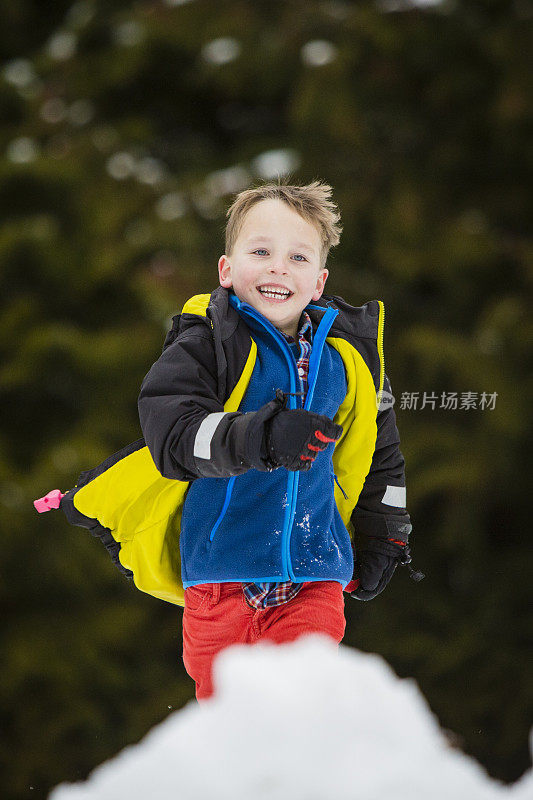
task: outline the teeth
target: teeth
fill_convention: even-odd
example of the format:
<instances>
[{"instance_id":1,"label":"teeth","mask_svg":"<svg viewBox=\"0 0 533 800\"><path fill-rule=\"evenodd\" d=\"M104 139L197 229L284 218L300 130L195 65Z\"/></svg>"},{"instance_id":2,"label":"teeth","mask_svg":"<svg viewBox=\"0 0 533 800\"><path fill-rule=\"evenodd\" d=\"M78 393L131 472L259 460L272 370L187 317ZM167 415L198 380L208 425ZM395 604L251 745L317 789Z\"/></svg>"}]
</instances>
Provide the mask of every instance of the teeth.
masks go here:
<instances>
[{"instance_id":1,"label":"teeth","mask_svg":"<svg viewBox=\"0 0 533 800\"><path fill-rule=\"evenodd\" d=\"M265 296L270 297L274 299L283 299L289 296L290 292L287 290L278 290L264 289L259 286L259 291Z\"/></svg>"}]
</instances>

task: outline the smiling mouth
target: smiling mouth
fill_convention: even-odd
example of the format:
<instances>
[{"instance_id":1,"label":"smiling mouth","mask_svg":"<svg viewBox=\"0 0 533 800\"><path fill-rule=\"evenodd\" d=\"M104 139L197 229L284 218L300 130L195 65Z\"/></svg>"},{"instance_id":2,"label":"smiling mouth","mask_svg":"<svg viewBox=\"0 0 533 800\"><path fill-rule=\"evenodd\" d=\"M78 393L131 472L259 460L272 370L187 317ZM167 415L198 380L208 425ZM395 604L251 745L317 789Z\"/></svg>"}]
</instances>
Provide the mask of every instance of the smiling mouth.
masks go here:
<instances>
[{"instance_id":1,"label":"smiling mouth","mask_svg":"<svg viewBox=\"0 0 533 800\"><path fill-rule=\"evenodd\" d=\"M256 287L257 289L262 296L268 299L277 301L282 302L286 300L292 296L293 292L287 289L280 287L273 287L268 285Z\"/></svg>"}]
</instances>

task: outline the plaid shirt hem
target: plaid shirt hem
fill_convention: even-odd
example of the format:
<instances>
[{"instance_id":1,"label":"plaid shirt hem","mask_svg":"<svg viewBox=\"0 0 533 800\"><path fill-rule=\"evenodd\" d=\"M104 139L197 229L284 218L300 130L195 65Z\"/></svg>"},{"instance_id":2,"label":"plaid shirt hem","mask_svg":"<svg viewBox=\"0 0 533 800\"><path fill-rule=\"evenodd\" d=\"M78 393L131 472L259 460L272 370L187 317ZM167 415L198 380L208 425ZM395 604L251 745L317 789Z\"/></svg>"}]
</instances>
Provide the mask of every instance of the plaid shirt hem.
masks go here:
<instances>
[{"instance_id":1,"label":"plaid shirt hem","mask_svg":"<svg viewBox=\"0 0 533 800\"><path fill-rule=\"evenodd\" d=\"M256 609L262 609L268 607L277 606L286 603L298 594L304 584L289 581L276 583L243 584L243 591L246 599L249 604Z\"/></svg>"}]
</instances>

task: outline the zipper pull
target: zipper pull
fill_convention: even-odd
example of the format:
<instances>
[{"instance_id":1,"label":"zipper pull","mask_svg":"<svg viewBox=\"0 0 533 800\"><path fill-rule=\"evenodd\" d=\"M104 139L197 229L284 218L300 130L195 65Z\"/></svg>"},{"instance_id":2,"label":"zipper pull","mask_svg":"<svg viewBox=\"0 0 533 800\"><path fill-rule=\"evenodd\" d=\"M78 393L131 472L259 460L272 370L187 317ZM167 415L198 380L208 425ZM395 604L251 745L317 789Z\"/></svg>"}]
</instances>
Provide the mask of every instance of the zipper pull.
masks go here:
<instances>
[{"instance_id":1,"label":"zipper pull","mask_svg":"<svg viewBox=\"0 0 533 800\"><path fill-rule=\"evenodd\" d=\"M285 392L279 387L276 391L276 398L281 404L283 409L286 407L287 401L289 396L300 396L304 395L304 392Z\"/></svg>"},{"instance_id":2,"label":"zipper pull","mask_svg":"<svg viewBox=\"0 0 533 800\"><path fill-rule=\"evenodd\" d=\"M401 566L407 566L410 576L410 578L417 582L419 582L425 578L425 574L422 572L413 568L411 564L412 559L409 547L407 543L403 543L403 552L400 558L400 562ZM389 541L394 541L396 540L389 539ZM399 544L401 542L395 542Z\"/></svg>"},{"instance_id":3,"label":"zipper pull","mask_svg":"<svg viewBox=\"0 0 533 800\"><path fill-rule=\"evenodd\" d=\"M413 568L409 562L407 565L410 575L410 576L414 581L419 582L425 578L425 574L418 570L413 569Z\"/></svg>"},{"instance_id":4,"label":"zipper pull","mask_svg":"<svg viewBox=\"0 0 533 800\"><path fill-rule=\"evenodd\" d=\"M343 495L344 495L345 499L348 499L348 495L345 493L340 484L335 473L334 474L334 479Z\"/></svg>"}]
</instances>

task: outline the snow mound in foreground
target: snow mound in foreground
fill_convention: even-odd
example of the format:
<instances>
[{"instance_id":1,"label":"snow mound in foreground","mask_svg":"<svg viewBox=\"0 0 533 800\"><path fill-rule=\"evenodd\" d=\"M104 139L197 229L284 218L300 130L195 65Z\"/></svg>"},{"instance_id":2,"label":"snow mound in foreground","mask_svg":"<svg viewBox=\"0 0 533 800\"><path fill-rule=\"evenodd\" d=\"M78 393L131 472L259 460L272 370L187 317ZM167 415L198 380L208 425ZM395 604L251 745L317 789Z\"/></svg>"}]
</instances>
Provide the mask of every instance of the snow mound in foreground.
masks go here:
<instances>
[{"instance_id":1,"label":"snow mound in foreground","mask_svg":"<svg viewBox=\"0 0 533 800\"><path fill-rule=\"evenodd\" d=\"M277 800L284 796L296 800L387 800L447 800L451 798L524 800L533 797L533 771L509 788L491 780L477 762L451 747L413 679L399 679L380 657L337 646L325 637L314 634L282 646L265 643L234 646L221 653L215 664L216 696L199 706L195 700L150 731L138 745L130 746L91 773L86 783L62 784L52 791L48 800L169 800L174 797L189 800L226 800L249 797L259 800Z\"/></svg>"}]
</instances>

